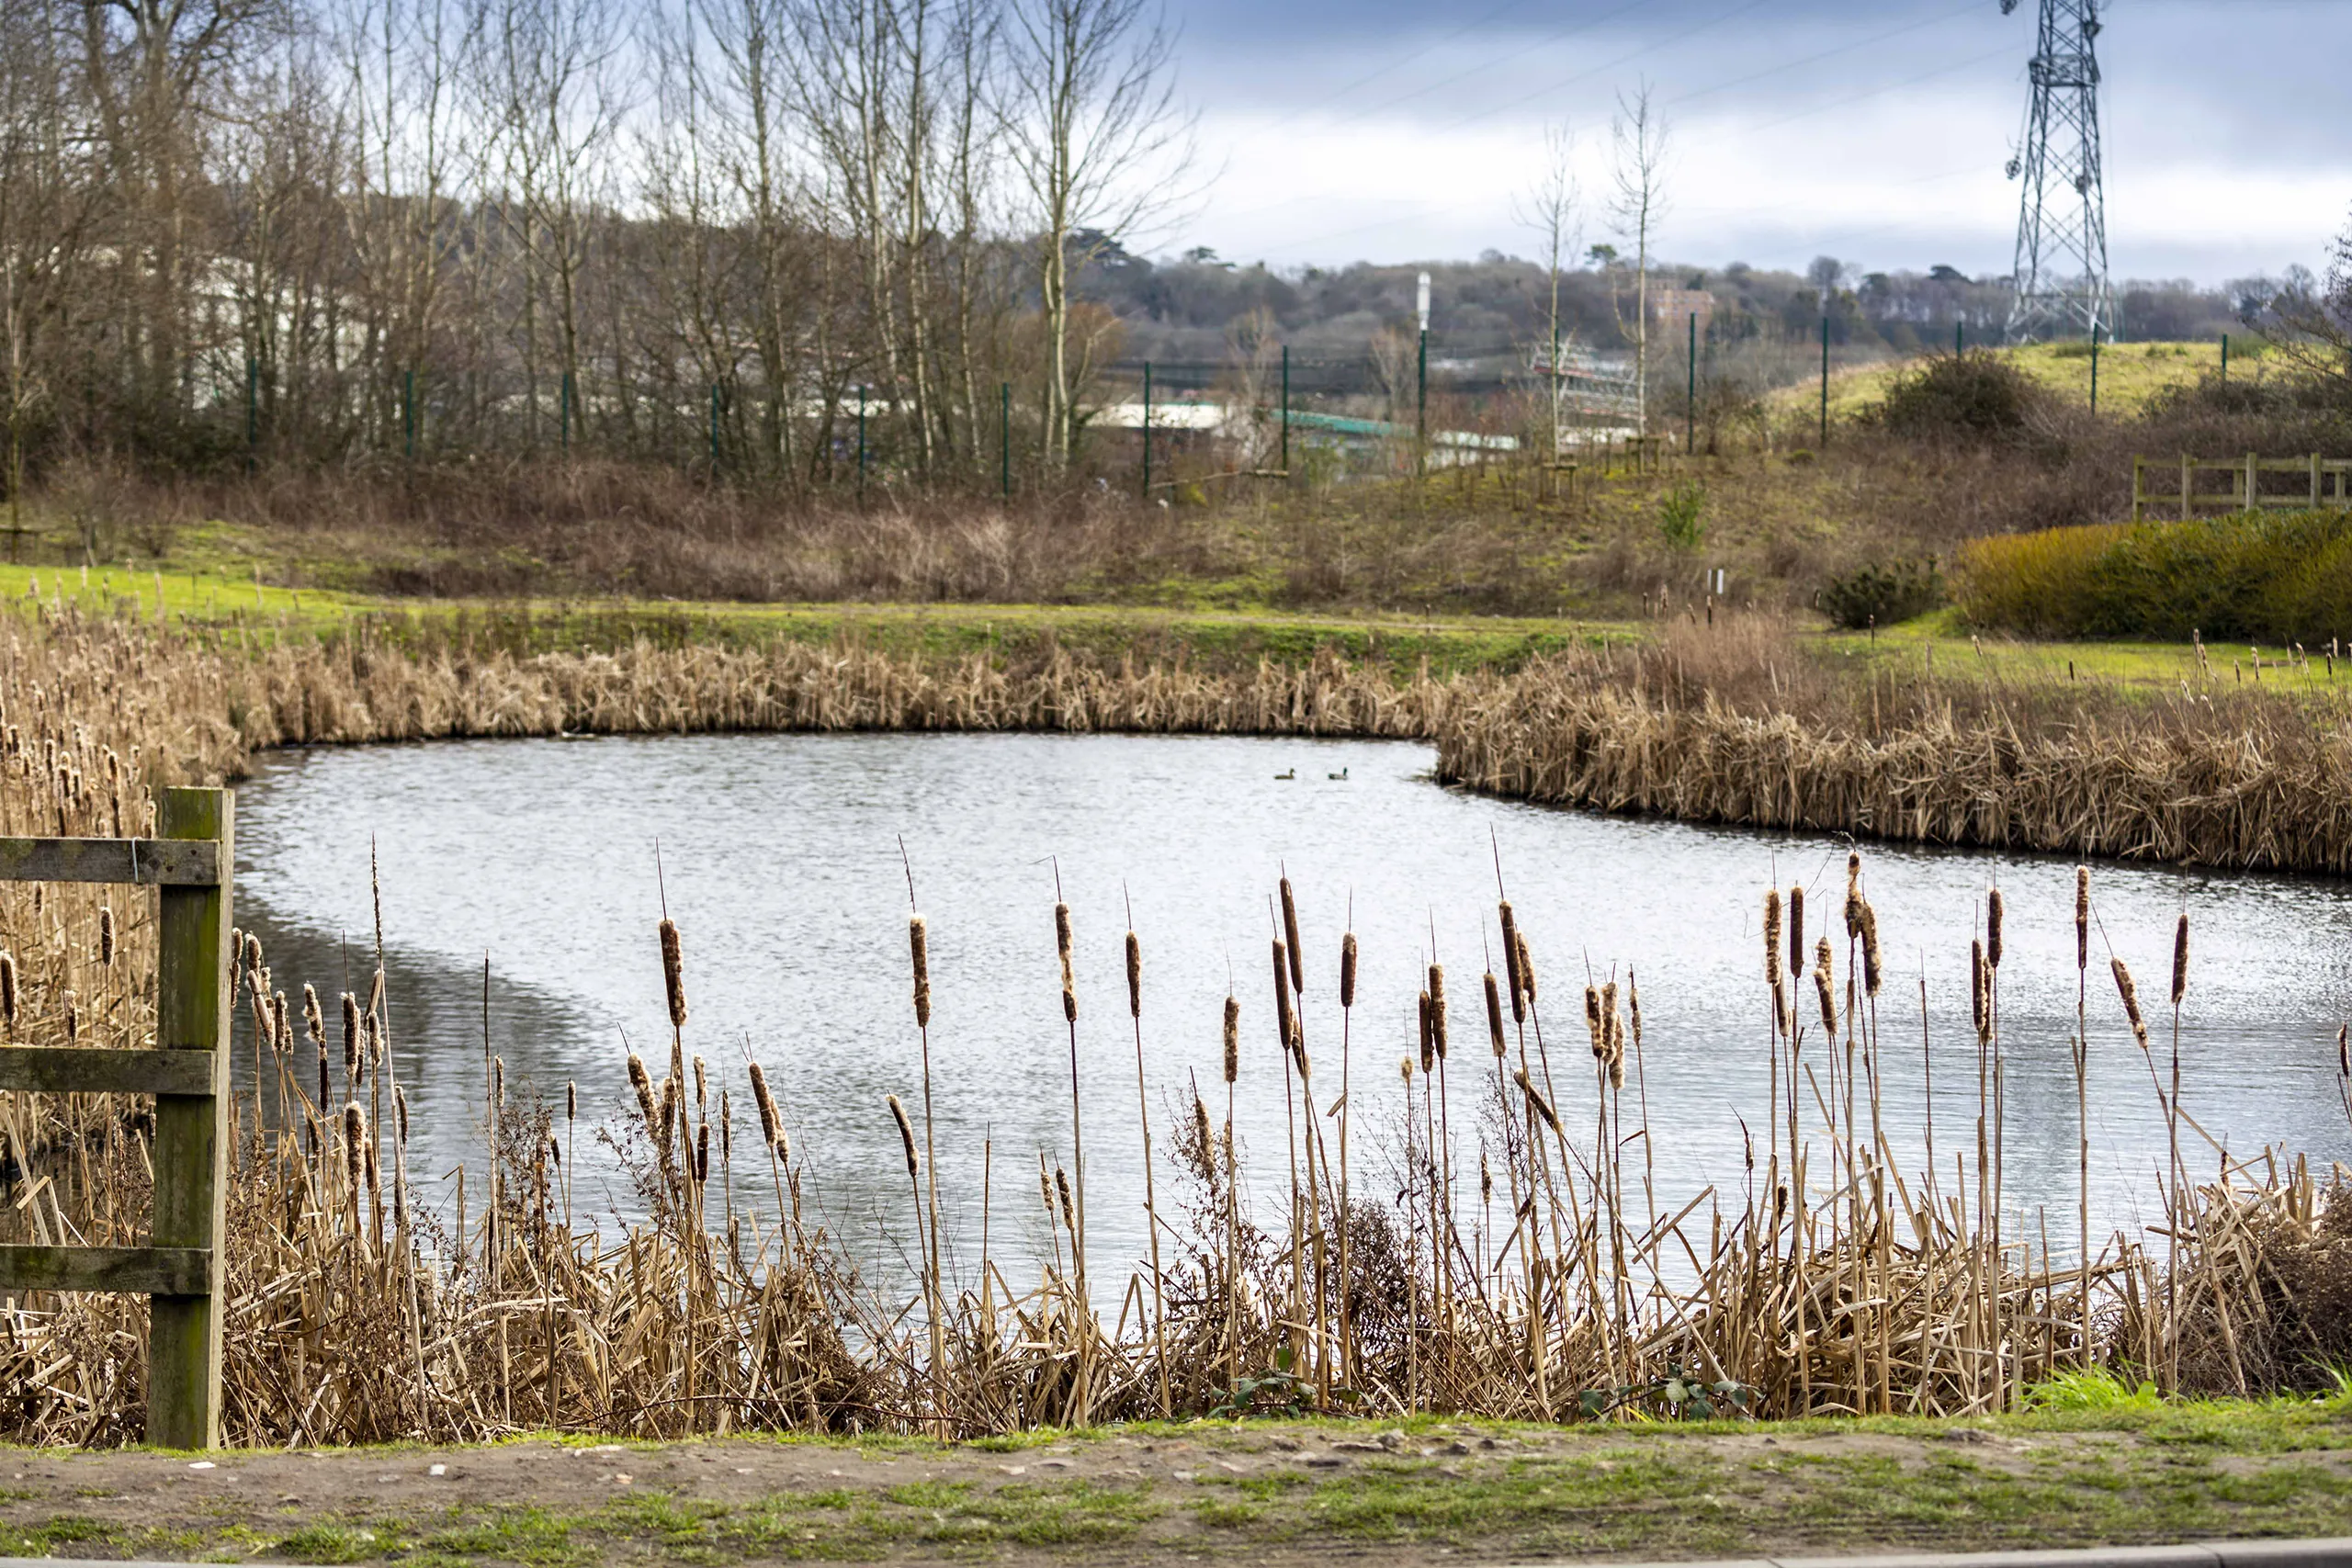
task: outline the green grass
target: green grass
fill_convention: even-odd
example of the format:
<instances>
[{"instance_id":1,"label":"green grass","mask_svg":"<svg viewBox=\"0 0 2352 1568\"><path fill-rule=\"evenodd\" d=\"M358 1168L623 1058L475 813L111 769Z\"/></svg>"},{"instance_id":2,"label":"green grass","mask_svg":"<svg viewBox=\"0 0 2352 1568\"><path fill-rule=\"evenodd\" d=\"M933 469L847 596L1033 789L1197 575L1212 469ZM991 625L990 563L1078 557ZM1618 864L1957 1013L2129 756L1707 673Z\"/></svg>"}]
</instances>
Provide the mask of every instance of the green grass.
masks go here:
<instances>
[{"instance_id":1,"label":"green grass","mask_svg":"<svg viewBox=\"0 0 2352 1568\"><path fill-rule=\"evenodd\" d=\"M2098 357L2098 408L2103 416L2127 417L2138 414L2155 395L2171 387L2194 384L2201 376L2220 369L2219 342L2167 343L2102 344ZM2064 400L2089 403L2091 362L2084 344L2056 343L2000 347L1993 350ZM1883 400L1889 384L1916 361L1893 360L1831 372L1830 410L1833 420L1848 420ZM1783 413L1818 409L1817 380L1776 391L1772 401ZM2240 340L2232 344L2231 376L2255 373L2256 345ZM1950 352L1949 342L1937 345L1939 352Z\"/></svg>"}]
</instances>

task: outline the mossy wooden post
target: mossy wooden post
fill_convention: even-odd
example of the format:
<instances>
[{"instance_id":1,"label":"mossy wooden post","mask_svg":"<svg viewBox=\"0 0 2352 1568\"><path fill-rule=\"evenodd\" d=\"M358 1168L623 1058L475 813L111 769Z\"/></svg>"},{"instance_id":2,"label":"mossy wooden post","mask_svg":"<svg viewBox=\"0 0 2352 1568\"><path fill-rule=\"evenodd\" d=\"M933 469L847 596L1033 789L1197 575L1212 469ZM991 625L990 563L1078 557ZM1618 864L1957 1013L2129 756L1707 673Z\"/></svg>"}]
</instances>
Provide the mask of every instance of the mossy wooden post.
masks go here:
<instances>
[{"instance_id":1,"label":"mossy wooden post","mask_svg":"<svg viewBox=\"0 0 2352 1568\"><path fill-rule=\"evenodd\" d=\"M204 1249L206 1290L201 1293L152 1296L147 1440L157 1447L191 1450L220 1445L224 1214L227 1139L225 1080L229 1035L229 988L233 794L222 789L174 788L161 792L158 838L217 840L220 875L211 886L165 886L161 888L157 1046L211 1052L214 1066L209 1094L158 1094L153 1147L154 1197L152 1246Z\"/></svg>"}]
</instances>

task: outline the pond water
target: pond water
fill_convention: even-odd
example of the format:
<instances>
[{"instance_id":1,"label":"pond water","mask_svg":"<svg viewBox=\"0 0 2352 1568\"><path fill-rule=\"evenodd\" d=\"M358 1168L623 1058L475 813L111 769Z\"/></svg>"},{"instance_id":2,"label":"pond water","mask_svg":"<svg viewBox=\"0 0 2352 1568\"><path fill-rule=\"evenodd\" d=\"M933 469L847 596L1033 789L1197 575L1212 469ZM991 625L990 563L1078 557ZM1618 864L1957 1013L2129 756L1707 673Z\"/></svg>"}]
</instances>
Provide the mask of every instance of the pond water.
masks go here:
<instances>
[{"instance_id":1,"label":"pond water","mask_svg":"<svg viewBox=\"0 0 2352 1568\"><path fill-rule=\"evenodd\" d=\"M763 1063L828 1222L888 1272L908 1232L905 1179L886 1094L922 1103L906 943L909 879L931 929L933 1085L943 1211L963 1258L975 1252L986 1189L999 1249L1048 1245L1035 1186L1037 1157L1069 1159L1069 1063L1052 925L1057 882L1073 909L1091 1252L1098 1276L1145 1248L1136 1078L1121 946L1131 919L1143 948L1146 1096L1161 1145L1195 1078L1218 1110L1221 1009L1229 985L1243 1003L1239 1133L1263 1195L1278 1192L1288 1140L1268 979L1273 891L1285 867L1296 886L1306 950L1307 1038L1327 1106L1340 1086L1338 951L1351 923L1363 956L1350 1051L1359 1192L1383 1187L1428 955L1448 968L1458 1167L1476 1170L1475 1076L1490 1070L1477 981L1495 933L1497 856L1539 964L1564 1113L1589 1129L1595 1092L1578 1013L1585 975L1639 974L1659 1204L1742 1179L1742 1119L1761 1136L1770 1113L1760 943L1762 890L1803 880L1816 929L1843 899L1843 841L1611 818L1494 800L1439 787L1424 745L1256 739L1011 735L789 735L503 741L289 752L269 757L239 797L238 918L263 938L279 987L364 990L373 929L369 845L379 856L395 1053L413 1100L412 1168L428 1204L448 1205L450 1168L481 1155L484 1032L514 1092L581 1100L574 1201L584 1211L639 1208L586 1125L630 1113L624 1055L632 1042L659 1077L670 1043L655 927L664 905L682 928L690 1011L684 1041L732 1086L739 1156L755 1143L743 1054ZM2136 1228L2164 1153L2163 1121L2103 965L2110 943L2153 1004L2165 992L2175 916L2191 912L2195 953L2181 1042L2188 1110L2234 1153L2269 1144L2352 1160L2335 1076L2335 1031L2352 1005L2352 899L2339 882L2098 866L2089 1052L2096 1227ZM2075 1203L2073 867L2048 858L1863 846L1890 977L1881 999L1890 1123L1907 1168L1919 1157L1923 1067L1932 1065L1941 1159L1973 1141L1976 1059L1967 987L1968 942L1988 886L2001 886L2009 909L2001 1006L2009 1066L2007 1207L2029 1222L2043 1204L2061 1255ZM738 1201L773 1208L765 1162L739 1159Z\"/></svg>"}]
</instances>

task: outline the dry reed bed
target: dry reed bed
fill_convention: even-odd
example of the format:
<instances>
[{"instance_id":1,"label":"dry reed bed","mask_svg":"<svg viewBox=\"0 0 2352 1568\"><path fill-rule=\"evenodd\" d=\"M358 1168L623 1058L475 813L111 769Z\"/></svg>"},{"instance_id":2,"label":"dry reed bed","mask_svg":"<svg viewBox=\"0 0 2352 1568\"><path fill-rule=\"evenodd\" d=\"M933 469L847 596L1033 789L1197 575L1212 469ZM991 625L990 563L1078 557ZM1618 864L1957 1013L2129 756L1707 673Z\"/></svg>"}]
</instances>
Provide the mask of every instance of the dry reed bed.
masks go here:
<instances>
[{"instance_id":1,"label":"dry reed bed","mask_svg":"<svg viewBox=\"0 0 2352 1568\"><path fill-rule=\"evenodd\" d=\"M650 1435L773 1428L982 1433L1045 1424L1265 1406L1533 1416L1999 1410L2053 1371L2109 1366L2183 1389L2290 1386L2344 1345L2341 1269L2352 1207L2298 1160L2231 1160L2200 1144L2165 1067L2163 1010L2080 948L2083 1003L2075 1033L2131 1031L2177 1149L2142 1207L2164 1217L2147 1235L2092 1236L2082 1214L2018 1235L2005 1204L2000 906L1988 898L1973 943L1977 1114L1951 1147L1901 1169L1879 1106L1917 1044L1880 1041L1876 919L1857 862L1841 907L1808 929L1797 894L1767 896L1762 970L1772 1089L1716 1187L1671 1214L1655 1206L1640 998L1632 978L1566 991L1538 981L1544 940L1496 909L1499 976L1429 973L1417 1038L1388 1039L1354 1020L1354 950L1303 954L1293 919L1278 922L1267 971L1227 1005L1226 1078L1159 1121L1140 1089L1161 1032L1202 1026L1148 1010L1143 939L1130 941L1128 1019L1079 1020L1067 910L1054 909L1069 1027L1133 1032L1137 1121L1080 1128L1075 1076L1068 1147L1033 1173L990 1166L989 1212L1035 1201L1051 1226L1047 1257L950 1254L936 1232L932 1103L965 1087L930 1078L924 932L910 926L910 1018L895 1114L907 1158L905 1224L922 1279L911 1296L888 1294L800 1199L816 1151L782 1136L799 1084L695 1039L678 933L660 932L671 998L667 1062L633 1063L634 1106L582 1108L480 1070L481 1117L496 1154L424 1201L409 1162L393 997L318 998L246 942L237 962L240 1026L256 1071L238 1090L230 1228L229 1432L240 1443L472 1438L543 1427ZM234 771L255 747L291 739L809 724L1272 728L1542 737L1602 714L1592 752L1688 762L1638 722L1679 723L1702 649L1661 644L1679 668L1609 656L1521 681L1390 683L1332 665L1218 680L1179 671L922 666L837 649L537 660L399 655L356 644L245 653L66 618L15 630L0 678L0 831L116 832L144 825L148 782ZM137 1044L152 1038L152 903L85 889L0 889L0 1021L17 1040ZM139 1436L143 1306L111 1297L27 1297L7 1306L0 1354L0 1435L33 1442L117 1443ZM104 1243L140 1235L148 1201L143 1101L10 1096L0 1106L8 1235ZM1158 1179L1148 1259L1088 1258L1082 1136L1142 1139ZM570 1181L601 1140L635 1184L634 1217L576 1213ZM1293 1110L1288 1149L1250 1151L1231 1138L1235 1101L1279 1089ZM1402 1069L1409 1111L1398 1124L1350 1128L1352 1074ZM1725 772L1722 793L1770 818L1810 774ZM1561 695L1578 677L1623 686L1618 709L1579 708ZM1690 705L1736 725L1728 682ZM2169 998L2176 1021L2189 972L2185 922ZM1546 787L1598 788L1588 763ZM2085 1166L2092 1108L2077 1097ZM2087 873L2075 919L2092 929Z\"/></svg>"}]
</instances>

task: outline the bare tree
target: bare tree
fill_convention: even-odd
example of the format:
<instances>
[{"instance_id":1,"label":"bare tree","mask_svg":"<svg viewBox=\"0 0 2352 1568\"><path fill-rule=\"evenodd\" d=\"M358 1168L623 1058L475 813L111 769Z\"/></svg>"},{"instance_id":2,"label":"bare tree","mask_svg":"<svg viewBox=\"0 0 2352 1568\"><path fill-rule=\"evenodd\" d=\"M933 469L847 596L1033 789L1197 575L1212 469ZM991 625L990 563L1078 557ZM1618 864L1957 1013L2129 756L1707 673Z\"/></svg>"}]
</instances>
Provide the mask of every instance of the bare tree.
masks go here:
<instances>
[{"instance_id":1,"label":"bare tree","mask_svg":"<svg viewBox=\"0 0 2352 1568\"><path fill-rule=\"evenodd\" d=\"M1644 432L1647 432L1650 312L1648 288L1653 237L1668 209L1664 187L1670 127L1655 104L1651 85L1645 80L1629 95L1620 92L1611 126L1611 194L1608 210L1620 238L1632 245L1634 260L1634 318L1630 334L1634 344L1638 416Z\"/></svg>"},{"instance_id":2,"label":"bare tree","mask_svg":"<svg viewBox=\"0 0 2352 1568\"><path fill-rule=\"evenodd\" d=\"M1562 309L1562 276L1582 240L1582 197L1575 165L1577 142L1566 126L1546 126L1544 141L1544 159L1532 184L1518 203L1518 220L1535 233L1548 288L1545 309L1546 345L1544 363L1549 412L1551 457L1555 464L1560 460L1565 340Z\"/></svg>"},{"instance_id":3,"label":"bare tree","mask_svg":"<svg viewBox=\"0 0 2352 1568\"><path fill-rule=\"evenodd\" d=\"M1072 400L1069 285L1073 268L1095 258L1103 245L1170 210L1192 152L1192 119L1175 99L1172 39L1152 0L1011 0L1006 96L1000 109L1009 159L1026 197L1024 218L1034 230L1044 342L1043 411L1046 463L1057 468L1068 462L1078 423Z\"/></svg>"}]
</instances>

